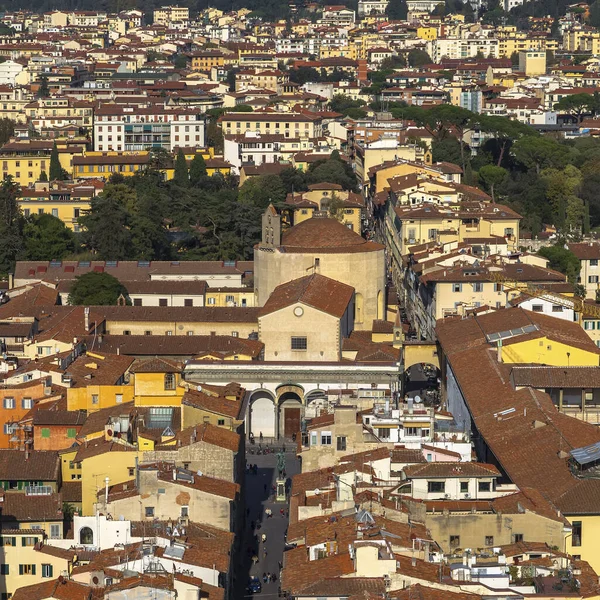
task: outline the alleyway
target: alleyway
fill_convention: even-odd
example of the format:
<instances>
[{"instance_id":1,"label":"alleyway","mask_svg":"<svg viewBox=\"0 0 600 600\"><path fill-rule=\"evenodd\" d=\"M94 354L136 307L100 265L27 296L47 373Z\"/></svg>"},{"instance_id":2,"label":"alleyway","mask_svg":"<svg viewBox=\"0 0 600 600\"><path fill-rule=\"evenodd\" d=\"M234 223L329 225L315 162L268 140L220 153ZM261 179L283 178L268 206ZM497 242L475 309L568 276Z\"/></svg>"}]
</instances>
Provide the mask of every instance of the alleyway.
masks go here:
<instances>
[{"instance_id":1,"label":"alleyway","mask_svg":"<svg viewBox=\"0 0 600 600\"><path fill-rule=\"evenodd\" d=\"M280 564L283 560L285 534L288 524L288 503L276 503L272 488L277 475L277 455L274 453L265 455L246 454L247 464L257 465L257 475L246 473L246 509L250 509L246 516L240 564L232 566L236 581L233 597L237 600L251 595L246 590L249 577L256 575L261 579L262 591L259 595L268 598L277 598L279 589ZM289 442L286 449L286 475L288 479L300 471L300 464L295 455L296 445ZM275 574L277 578L276 582L263 583L263 573ZM252 565L252 555L258 556L259 564ZM268 518L264 511L268 508L272 509L272 517ZM268 537L265 543L260 540L263 533ZM251 525L253 520L255 526L253 531ZM284 517L280 512L283 507ZM260 523L260 530L256 527ZM268 552L264 554L265 547Z\"/></svg>"}]
</instances>

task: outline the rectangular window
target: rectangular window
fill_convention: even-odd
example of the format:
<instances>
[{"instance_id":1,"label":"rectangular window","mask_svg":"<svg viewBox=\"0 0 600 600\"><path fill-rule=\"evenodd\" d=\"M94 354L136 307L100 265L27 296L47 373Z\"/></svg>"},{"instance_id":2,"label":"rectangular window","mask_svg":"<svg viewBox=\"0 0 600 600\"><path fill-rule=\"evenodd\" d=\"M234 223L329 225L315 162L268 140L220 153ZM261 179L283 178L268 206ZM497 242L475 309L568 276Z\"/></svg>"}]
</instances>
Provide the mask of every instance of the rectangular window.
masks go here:
<instances>
[{"instance_id":1,"label":"rectangular window","mask_svg":"<svg viewBox=\"0 0 600 600\"><path fill-rule=\"evenodd\" d=\"M4 398L3 405L5 409L14 409L15 407L15 399L11 397L6 397L8 398Z\"/></svg>"},{"instance_id":2,"label":"rectangular window","mask_svg":"<svg viewBox=\"0 0 600 600\"><path fill-rule=\"evenodd\" d=\"M524 540L524 534L520 533L517 533L513 534L513 543L517 543L525 541Z\"/></svg>"},{"instance_id":3,"label":"rectangular window","mask_svg":"<svg viewBox=\"0 0 600 600\"><path fill-rule=\"evenodd\" d=\"M218 419L218 423L217 421L218 426L224 426L225 424L225 419Z\"/></svg>"},{"instance_id":4,"label":"rectangular window","mask_svg":"<svg viewBox=\"0 0 600 600\"><path fill-rule=\"evenodd\" d=\"M187 307L193 307L193 299L189 299L187 298L185 299L184 300L184 306Z\"/></svg>"},{"instance_id":5,"label":"rectangular window","mask_svg":"<svg viewBox=\"0 0 600 600\"><path fill-rule=\"evenodd\" d=\"M115 397L115 403L122 403L123 401L123 395L121 394L116 394Z\"/></svg>"},{"instance_id":6,"label":"rectangular window","mask_svg":"<svg viewBox=\"0 0 600 600\"><path fill-rule=\"evenodd\" d=\"M420 435L420 429L416 427L404 427L404 432L406 437L416 437Z\"/></svg>"},{"instance_id":7,"label":"rectangular window","mask_svg":"<svg viewBox=\"0 0 600 600\"><path fill-rule=\"evenodd\" d=\"M458 535L450 535L450 547L452 548L456 548L460 546L460 536Z\"/></svg>"},{"instance_id":8,"label":"rectangular window","mask_svg":"<svg viewBox=\"0 0 600 600\"><path fill-rule=\"evenodd\" d=\"M453 285L452 283L452 288L453 292L458 293L462 291L462 284L458 283L454 283Z\"/></svg>"},{"instance_id":9,"label":"rectangular window","mask_svg":"<svg viewBox=\"0 0 600 600\"><path fill-rule=\"evenodd\" d=\"M428 481L428 493L443 493L445 490L445 481Z\"/></svg>"},{"instance_id":10,"label":"rectangular window","mask_svg":"<svg viewBox=\"0 0 600 600\"><path fill-rule=\"evenodd\" d=\"M595 321L584 321L584 330L594 330L595 328Z\"/></svg>"},{"instance_id":11,"label":"rectangular window","mask_svg":"<svg viewBox=\"0 0 600 600\"><path fill-rule=\"evenodd\" d=\"M21 403L23 409L31 409L33 406L33 399L31 398L23 398Z\"/></svg>"},{"instance_id":12,"label":"rectangular window","mask_svg":"<svg viewBox=\"0 0 600 600\"><path fill-rule=\"evenodd\" d=\"M52 578L53 576L53 565L49 564L42 564L42 578Z\"/></svg>"},{"instance_id":13,"label":"rectangular window","mask_svg":"<svg viewBox=\"0 0 600 600\"><path fill-rule=\"evenodd\" d=\"M154 517L154 507L146 507L145 510L145 516L148 517Z\"/></svg>"},{"instance_id":14,"label":"rectangular window","mask_svg":"<svg viewBox=\"0 0 600 600\"><path fill-rule=\"evenodd\" d=\"M390 438L390 429L388 428L378 428L377 433L378 438L381 440L385 440Z\"/></svg>"},{"instance_id":15,"label":"rectangular window","mask_svg":"<svg viewBox=\"0 0 600 600\"><path fill-rule=\"evenodd\" d=\"M49 438L50 436L50 428L42 428L41 431L41 437L44 438Z\"/></svg>"},{"instance_id":16,"label":"rectangular window","mask_svg":"<svg viewBox=\"0 0 600 600\"><path fill-rule=\"evenodd\" d=\"M494 286L494 291L497 292L502 292L502 284L500 283L495 283Z\"/></svg>"},{"instance_id":17,"label":"rectangular window","mask_svg":"<svg viewBox=\"0 0 600 600\"><path fill-rule=\"evenodd\" d=\"M460 492L463 493L467 493L469 489L469 482L467 481L461 481L460 484Z\"/></svg>"},{"instance_id":18,"label":"rectangular window","mask_svg":"<svg viewBox=\"0 0 600 600\"><path fill-rule=\"evenodd\" d=\"M294 350L307 350L307 337L292 337L291 340L291 349Z\"/></svg>"},{"instance_id":19,"label":"rectangular window","mask_svg":"<svg viewBox=\"0 0 600 600\"><path fill-rule=\"evenodd\" d=\"M142 299L140 298L135 298L133 301L133 305L136 306L142 306Z\"/></svg>"},{"instance_id":20,"label":"rectangular window","mask_svg":"<svg viewBox=\"0 0 600 600\"><path fill-rule=\"evenodd\" d=\"M211 297L207 299L207 304L210 305L215 305L216 303L216 299L217 298Z\"/></svg>"},{"instance_id":21,"label":"rectangular window","mask_svg":"<svg viewBox=\"0 0 600 600\"><path fill-rule=\"evenodd\" d=\"M35 575L36 573L36 565L34 564L20 564L19 567L19 575Z\"/></svg>"},{"instance_id":22,"label":"rectangular window","mask_svg":"<svg viewBox=\"0 0 600 600\"><path fill-rule=\"evenodd\" d=\"M535 304L533 305L532 306L532 311L535 312L543 312L543 305Z\"/></svg>"},{"instance_id":23,"label":"rectangular window","mask_svg":"<svg viewBox=\"0 0 600 600\"><path fill-rule=\"evenodd\" d=\"M552 312L556 313L563 312L563 306L559 305L553 305L552 308Z\"/></svg>"},{"instance_id":24,"label":"rectangular window","mask_svg":"<svg viewBox=\"0 0 600 600\"><path fill-rule=\"evenodd\" d=\"M483 283L479 282L477 282L472 284L473 286L473 291L476 292L483 292Z\"/></svg>"},{"instance_id":25,"label":"rectangular window","mask_svg":"<svg viewBox=\"0 0 600 600\"><path fill-rule=\"evenodd\" d=\"M30 536L25 536L21 538L23 547L33 547L38 541L38 537Z\"/></svg>"},{"instance_id":26,"label":"rectangular window","mask_svg":"<svg viewBox=\"0 0 600 600\"><path fill-rule=\"evenodd\" d=\"M572 547L580 547L582 544L582 521L572 521Z\"/></svg>"},{"instance_id":27,"label":"rectangular window","mask_svg":"<svg viewBox=\"0 0 600 600\"><path fill-rule=\"evenodd\" d=\"M9 575L9 564L1 564L0 567L0 575Z\"/></svg>"},{"instance_id":28,"label":"rectangular window","mask_svg":"<svg viewBox=\"0 0 600 600\"><path fill-rule=\"evenodd\" d=\"M321 445L331 445L332 443L332 436L331 432L321 432Z\"/></svg>"},{"instance_id":29,"label":"rectangular window","mask_svg":"<svg viewBox=\"0 0 600 600\"><path fill-rule=\"evenodd\" d=\"M189 517L189 507L187 506L182 506L181 509L181 517L185 518Z\"/></svg>"},{"instance_id":30,"label":"rectangular window","mask_svg":"<svg viewBox=\"0 0 600 600\"><path fill-rule=\"evenodd\" d=\"M135 475L135 468L133 467L129 467L128 470L129 477L134 477Z\"/></svg>"},{"instance_id":31,"label":"rectangular window","mask_svg":"<svg viewBox=\"0 0 600 600\"><path fill-rule=\"evenodd\" d=\"M482 481L478 482L478 491L481 492L490 492L491 490L491 483L489 482Z\"/></svg>"},{"instance_id":32,"label":"rectangular window","mask_svg":"<svg viewBox=\"0 0 600 600\"><path fill-rule=\"evenodd\" d=\"M159 301L159 306L164 307L168 306L168 299L164 298L160 298Z\"/></svg>"},{"instance_id":33,"label":"rectangular window","mask_svg":"<svg viewBox=\"0 0 600 600\"><path fill-rule=\"evenodd\" d=\"M595 275L588 277L588 282L591 283L598 283L599 279L599 276Z\"/></svg>"},{"instance_id":34,"label":"rectangular window","mask_svg":"<svg viewBox=\"0 0 600 600\"><path fill-rule=\"evenodd\" d=\"M344 436L337 436L336 440L337 448L338 451L346 451L346 437Z\"/></svg>"},{"instance_id":35,"label":"rectangular window","mask_svg":"<svg viewBox=\"0 0 600 600\"><path fill-rule=\"evenodd\" d=\"M494 544L494 537L492 536L485 536L485 545L488 546L493 546Z\"/></svg>"},{"instance_id":36,"label":"rectangular window","mask_svg":"<svg viewBox=\"0 0 600 600\"><path fill-rule=\"evenodd\" d=\"M8 546L15 547L16 545L16 537L6 536L2 536L2 546Z\"/></svg>"},{"instance_id":37,"label":"rectangular window","mask_svg":"<svg viewBox=\"0 0 600 600\"><path fill-rule=\"evenodd\" d=\"M598 259L590 259L590 265L591 267L595 267L598 266Z\"/></svg>"},{"instance_id":38,"label":"rectangular window","mask_svg":"<svg viewBox=\"0 0 600 600\"><path fill-rule=\"evenodd\" d=\"M50 538L53 539L60 539L61 537L61 525L59 524L51 524L50 527Z\"/></svg>"},{"instance_id":39,"label":"rectangular window","mask_svg":"<svg viewBox=\"0 0 600 600\"><path fill-rule=\"evenodd\" d=\"M99 402L99 396L96 394L92 394L91 399L91 401L93 405L97 405Z\"/></svg>"},{"instance_id":40,"label":"rectangular window","mask_svg":"<svg viewBox=\"0 0 600 600\"><path fill-rule=\"evenodd\" d=\"M51 208L52 216L58 218L58 210L57 208Z\"/></svg>"},{"instance_id":41,"label":"rectangular window","mask_svg":"<svg viewBox=\"0 0 600 600\"><path fill-rule=\"evenodd\" d=\"M77 433L76 429L74 428L68 428L67 431L67 437L70 438L75 438Z\"/></svg>"}]
</instances>

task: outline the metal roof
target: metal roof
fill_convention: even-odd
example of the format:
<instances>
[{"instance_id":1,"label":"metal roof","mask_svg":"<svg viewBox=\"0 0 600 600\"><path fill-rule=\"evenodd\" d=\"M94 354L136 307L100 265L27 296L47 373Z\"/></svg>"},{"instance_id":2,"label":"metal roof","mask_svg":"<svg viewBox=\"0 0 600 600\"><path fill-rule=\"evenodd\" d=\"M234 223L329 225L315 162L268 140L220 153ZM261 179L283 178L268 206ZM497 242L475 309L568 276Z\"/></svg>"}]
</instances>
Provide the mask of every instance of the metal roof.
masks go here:
<instances>
[{"instance_id":1,"label":"metal roof","mask_svg":"<svg viewBox=\"0 0 600 600\"><path fill-rule=\"evenodd\" d=\"M600 461L600 441L595 443L581 448L576 448L570 451L571 457L575 459L580 465L585 465L596 461Z\"/></svg>"}]
</instances>

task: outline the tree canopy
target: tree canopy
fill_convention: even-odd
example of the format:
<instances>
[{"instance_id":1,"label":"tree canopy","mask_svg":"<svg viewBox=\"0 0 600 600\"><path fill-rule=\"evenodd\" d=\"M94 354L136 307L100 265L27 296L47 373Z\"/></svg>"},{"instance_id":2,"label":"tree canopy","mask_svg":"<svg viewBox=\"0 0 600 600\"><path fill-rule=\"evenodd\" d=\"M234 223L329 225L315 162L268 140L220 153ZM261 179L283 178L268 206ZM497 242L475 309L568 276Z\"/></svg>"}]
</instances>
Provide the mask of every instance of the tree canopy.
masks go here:
<instances>
[{"instance_id":1,"label":"tree canopy","mask_svg":"<svg viewBox=\"0 0 600 600\"><path fill-rule=\"evenodd\" d=\"M59 219L46 213L39 215L33 215L26 220L23 229L25 259L35 261L40 260L61 259L75 251L74 233Z\"/></svg>"},{"instance_id":2,"label":"tree canopy","mask_svg":"<svg viewBox=\"0 0 600 600\"><path fill-rule=\"evenodd\" d=\"M118 300L121 295L127 298L127 291L120 281L110 274L105 272L95 272L93 271L76 277L71 289L68 299L69 305L84 305L89 306L116 305Z\"/></svg>"}]
</instances>

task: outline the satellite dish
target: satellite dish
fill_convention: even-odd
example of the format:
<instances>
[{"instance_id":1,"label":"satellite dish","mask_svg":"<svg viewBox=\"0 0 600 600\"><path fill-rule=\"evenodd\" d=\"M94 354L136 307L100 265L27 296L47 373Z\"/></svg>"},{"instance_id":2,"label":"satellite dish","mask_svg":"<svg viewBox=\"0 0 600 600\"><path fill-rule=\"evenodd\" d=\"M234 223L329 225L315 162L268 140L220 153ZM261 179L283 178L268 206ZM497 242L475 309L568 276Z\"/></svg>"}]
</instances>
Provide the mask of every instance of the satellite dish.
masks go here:
<instances>
[{"instance_id":1,"label":"satellite dish","mask_svg":"<svg viewBox=\"0 0 600 600\"><path fill-rule=\"evenodd\" d=\"M421 403L422 401L421 397L418 395L417 394L414 398L414 402L417 403Z\"/></svg>"},{"instance_id":2,"label":"satellite dish","mask_svg":"<svg viewBox=\"0 0 600 600\"><path fill-rule=\"evenodd\" d=\"M317 495L321 494L320 493L320 489L318 488L317 488L314 490L314 494Z\"/></svg>"},{"instance_id":3,"label":"satellite dish","mask_svg":"<svg viewBox=\"0 0 600 600\"><path fill-rule=\"evenodd\" d=\"M124 521L125 520L124 515L120 515L119 518L120 521Z\"/></svg>"},{"instance_id":4,"label":"satellite dish","mask_svg":"<svg viewBox=\"0 0 600 600\"><path fill-rule=\"evenodd\" d=\"M197 391L200 392L202 392L202 386L200 385L197 386Z\"/></svg>"}]
</instances>

